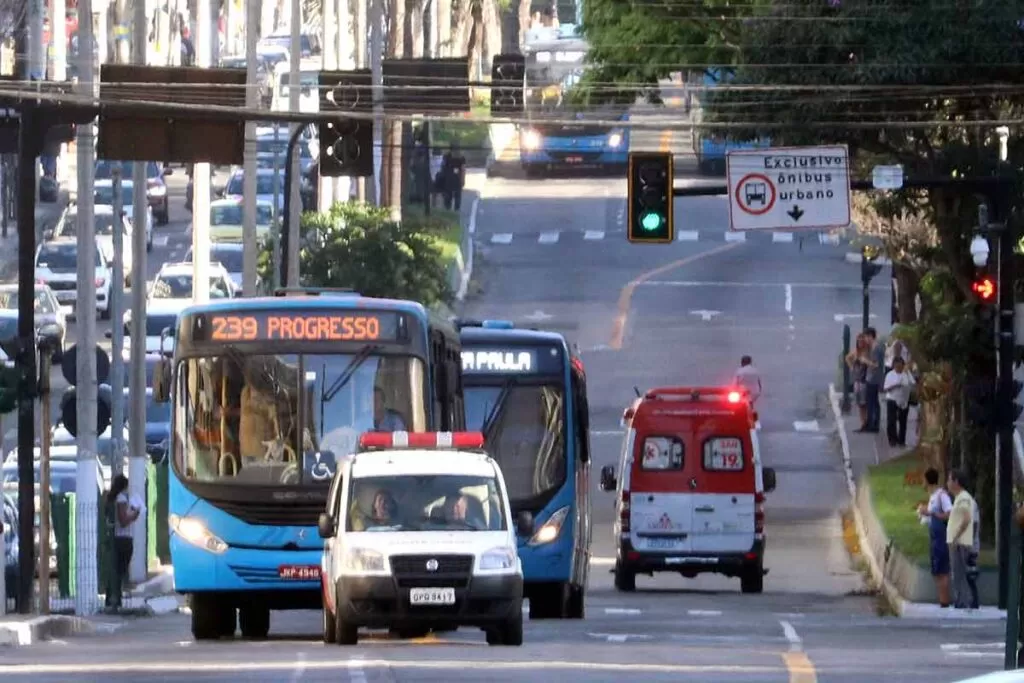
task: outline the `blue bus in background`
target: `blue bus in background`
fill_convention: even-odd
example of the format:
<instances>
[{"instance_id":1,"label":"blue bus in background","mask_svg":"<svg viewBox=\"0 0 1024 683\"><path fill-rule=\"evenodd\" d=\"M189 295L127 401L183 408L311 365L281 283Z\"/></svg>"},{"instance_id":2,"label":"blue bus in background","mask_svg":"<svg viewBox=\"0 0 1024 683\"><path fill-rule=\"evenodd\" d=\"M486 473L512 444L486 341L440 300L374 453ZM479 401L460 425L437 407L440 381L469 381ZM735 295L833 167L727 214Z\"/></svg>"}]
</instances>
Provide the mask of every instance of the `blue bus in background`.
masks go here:
<instances>
[{"instance_id":1,"label":"blue bus in background","mask_svg":"<svg viewBox=\"0 0 1024 683\"><path fill-rule=\"evenodd\" d=\"M729 139L725 133L703 130L695 125L692 129L693 146L697 159L699 172L706 175L724 175L726 171L726 156L729 151L767 148L771 147L771 139L765 136L755 140L739 141ZM704 72L702 84L705 88L711 88L733 79L733 72L719 69L709 69ZM698 95L698 106L692 113L693 123L701 123L705 92Z\"/></svg>"},{"instance_id":2,"label":"blue bus in background","mask_svg":"<svg viewBox=\"0 0 1024 683\"><path fill-rule=\"evenodd\" d=\"M484 432L488 454L500 463L514 515L527 510L535 517L534 534L518 539L518 552L522 563L531 619L584 617L584 596L588 578L591 540L589 415L584 368L560 334L515 328L506 321L459 322L462 347L462 366L467 428Z\"/></svg>"},{"instance_id":3,"label":"blue bus in background","mask_svg":"<svg viewBox=\"0 0 1024 683\"><path fill-rule=\"evenodd\" d=\"M189 596L193 637L206 640L232 635L239 627L243 636L259 638L268 635L271 609L320 609L322 543L316 527L339 459L356 452L359 433L376 430L459 431L464 429L460 343L456 328L416 303L312 291L284 296L224 300L190 306L178 316L173 360L162 359L154 374L154 398L171 403L169 509L170 545L176 591Z\"/></svg>"},{"instance_id":4,"label":"blue bus in background","mask_svg":"<svg viewBox=\"0 0 1024 683\"><path fill-rule=\"evenodd\" d=\"M582 169L606 171L624 175L628 164L629 137L628 122L628 108L624 106L590 107L573 107L564 101L564 95L578 83L583 74L588 46L574 25L564 25L557 27L540 27L527 31L523 47L526 71L525 82L525 106L527 122L519 127L520 160L527 177L540 177L550 170Z\"/></svg>"}]
</instances>

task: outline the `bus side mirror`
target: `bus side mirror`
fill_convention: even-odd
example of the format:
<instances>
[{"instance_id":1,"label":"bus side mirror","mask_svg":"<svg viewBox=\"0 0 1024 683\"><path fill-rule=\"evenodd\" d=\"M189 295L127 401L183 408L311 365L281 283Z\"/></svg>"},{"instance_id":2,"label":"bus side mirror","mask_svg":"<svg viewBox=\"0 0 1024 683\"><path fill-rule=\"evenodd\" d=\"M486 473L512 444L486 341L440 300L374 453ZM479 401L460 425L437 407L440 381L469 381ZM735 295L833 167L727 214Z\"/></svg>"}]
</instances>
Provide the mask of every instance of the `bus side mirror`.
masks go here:
<instances>
[{"instance_id":1,"label":"bus side mirror","mask_svg":"<svg viewBox=\"0 0 1024 683\"><path fill-rule=\"evenodd\" d=\"M318 521L318 530L319 536L323 539L329 539L334 537L335 533L335 526L333 518L328 513L324 512L319 514Z\"/></svg>"},{"instance_id":2,"label":"bus side mirror","mask_svg":"<svg viewBox=\"0 0 1024 683\"><path fill-rule=\"evenodd\" d=\"M614 491L617 486L617 481L615 475L615 469L613 465L603 466L600 475L600 487L602 491Z\"/></svg>"},{"instance_id":3,"label":"bus side mirror","mask_svg":"<svg viewBox=\"0 0 1024 683\"><path fill-rule=\"evenodd\" d=\"M157 403L165 403L169 401L169 393L171 376L171 370L170 361L164 357L160 357L156 362L153 370L152 389L153 400Z\"/></svg>"},{"instance_id":4,"label":"bus side mirror","mask_svg":"<svg viewBox=\"0 0 1024 683\"><path fill-rule=\"evenodd\" d=\"M764 468L762 473L763 479L764 491L767 493L773 492L776 488L776 471L772 468Z\"/></svg>"},{"instance_id":5,"label":"bus side mirror","mask_svg":"<svg viewBox=\"0 0 1024 683\"><path fill-rule=\"evenodd\" d=\"M532 536L534 529L534 518L531 512L524 510L518 513L516 517L516 526L517 534L522 537L527 537Z\"/></svg>"}]
</instances>

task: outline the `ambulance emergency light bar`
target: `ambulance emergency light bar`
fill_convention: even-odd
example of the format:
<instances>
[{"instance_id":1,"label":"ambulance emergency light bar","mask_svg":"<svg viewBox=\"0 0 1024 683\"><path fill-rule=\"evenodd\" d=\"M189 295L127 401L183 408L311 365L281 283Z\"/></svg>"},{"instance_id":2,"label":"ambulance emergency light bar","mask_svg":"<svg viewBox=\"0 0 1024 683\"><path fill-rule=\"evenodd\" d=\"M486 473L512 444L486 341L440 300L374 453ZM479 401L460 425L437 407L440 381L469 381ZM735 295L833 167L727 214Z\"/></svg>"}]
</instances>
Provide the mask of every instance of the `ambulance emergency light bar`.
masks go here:
<instances>
[{"instance_id":1,"label":"ambulance emergency light bar","mask_svg":"<svg viewBox=\"0 0 1024 683\"><path fill-rule=\"evenodd\" d=\"M442 450L449 449L482 449L484 445L484 435L480 432L398 432L370 432L362 434L359 439L359 447L360 451L405 448Z\"/></svg>"},{"instance_id":2,"label":"ambulance emergency light bar","mask_svg":"<svg viewBox=\"0 0 1024 683\"><path fill-rule=\"evenodd\" d=\"M743 387L675 387L671 388L658 388L649 390L644 396L645 399L686 401L725 402L732 404L739 404L749 400L749 391Z\"/></svg>"}]
</instances>

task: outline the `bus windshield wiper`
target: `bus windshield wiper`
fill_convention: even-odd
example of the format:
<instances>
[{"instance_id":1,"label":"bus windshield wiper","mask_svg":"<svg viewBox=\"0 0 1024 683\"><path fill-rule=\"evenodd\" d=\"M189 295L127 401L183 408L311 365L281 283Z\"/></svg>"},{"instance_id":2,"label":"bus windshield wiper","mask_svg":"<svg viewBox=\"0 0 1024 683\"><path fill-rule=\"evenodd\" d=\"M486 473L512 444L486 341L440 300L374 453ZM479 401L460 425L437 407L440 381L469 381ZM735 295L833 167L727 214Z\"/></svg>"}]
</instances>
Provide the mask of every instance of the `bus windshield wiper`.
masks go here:
<instances>
[{"instance_id":1,"label":"bus windshield wiper","mask_svg":"<svg viewBox=\"0 0 1024 683\"><path fill-rule=\"evenodd\" d=\"M506 399L514 383L514 377L508 377L502 385L501 389L489 413L483 423L481 431L484 434L485 440L489 441L493 429L500 414L503 410Z\"/></svg>"},{"instance_id":2,"label":"bus windshield wiper","mask_svg":"<svg viewBox=\"0 0 1024 683\"><path fill-rule=\"evenodd\" d=\"M381 348L376 345L367 344L360 349L354 356L335 381L328 387L324 383L321 395L321 406L328 402L330 402L351 379L359 368L373 352Z\"/></svg>"}]
</instances>

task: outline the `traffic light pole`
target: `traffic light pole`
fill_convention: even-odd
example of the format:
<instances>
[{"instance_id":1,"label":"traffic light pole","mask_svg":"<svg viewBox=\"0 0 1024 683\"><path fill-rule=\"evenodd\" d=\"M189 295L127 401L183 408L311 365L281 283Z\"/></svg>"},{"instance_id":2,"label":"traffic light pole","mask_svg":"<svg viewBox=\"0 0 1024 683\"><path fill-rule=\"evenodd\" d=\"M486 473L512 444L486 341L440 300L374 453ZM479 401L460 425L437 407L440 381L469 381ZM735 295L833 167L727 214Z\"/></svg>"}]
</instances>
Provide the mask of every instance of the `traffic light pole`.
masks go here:
<instances>
[{"instance_id":1,"label":"traffic light pole","mask_svg":"<svg viewBox=\"0 0 1024 683\"><path fill-rule=\"evenodd\" d=\"M1014 364L1015 350L1014 327L1014 286L1016 274L1014 264L1014 249L1017 239L1006 212L1008 187L1002 186L992 192L990 206L993 223L1006 222L999 234L998 296L999 300L998 335L998 414L1003 415L999 422L996 479L996 519L997 553L999 568L998 605L1000 609L1006 609L1009 583L1009 556L1013 501L1014 413Z\"/></svg>"}]
</instances>

